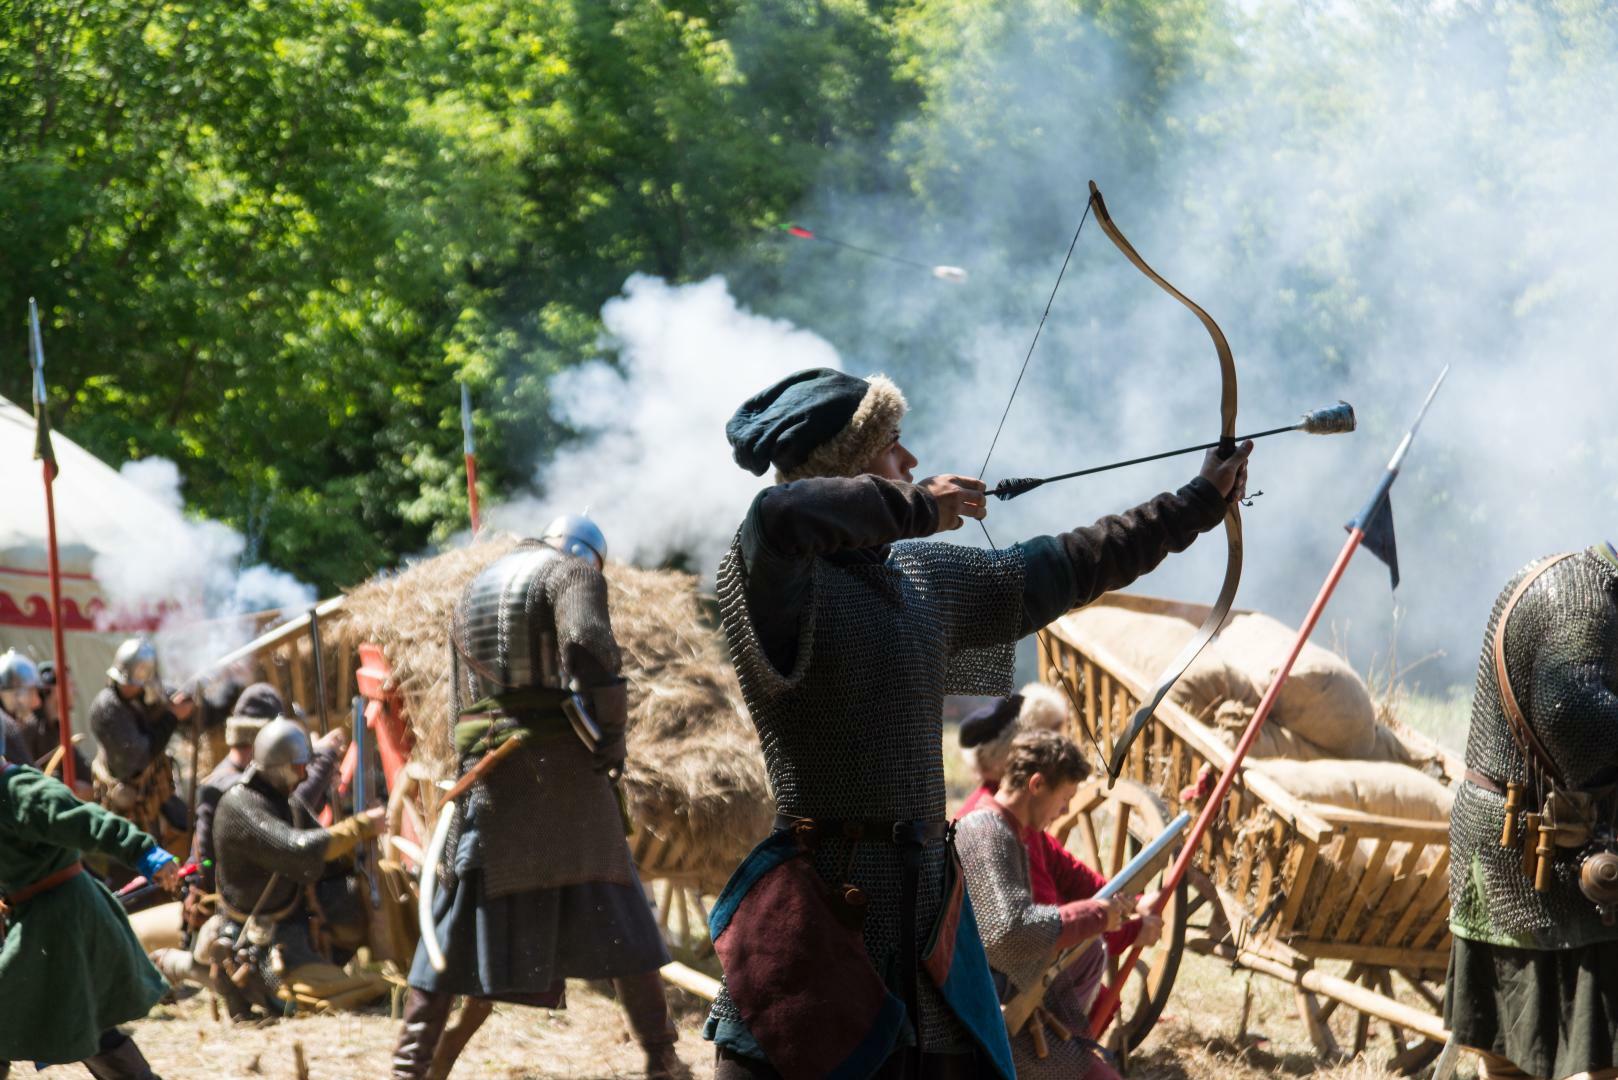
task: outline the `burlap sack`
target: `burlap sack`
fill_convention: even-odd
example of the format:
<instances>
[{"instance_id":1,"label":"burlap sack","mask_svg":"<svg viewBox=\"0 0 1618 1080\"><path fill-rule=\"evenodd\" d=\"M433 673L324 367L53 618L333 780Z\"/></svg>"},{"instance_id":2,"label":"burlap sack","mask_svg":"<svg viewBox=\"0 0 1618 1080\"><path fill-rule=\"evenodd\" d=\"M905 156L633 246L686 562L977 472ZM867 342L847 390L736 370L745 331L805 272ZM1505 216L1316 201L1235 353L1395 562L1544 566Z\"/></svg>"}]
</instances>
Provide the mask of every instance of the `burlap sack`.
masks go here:
<instances>
[{"instance_id":1,"label":"burlap sack","mask_svg":"<svg viewBox=\"0 0 1618 1080\"><path fill-rule=\"evenodd\" d=\"M1068 616L1072 625L1105 644L1110 652L1135 675L1144 680L1156 679L1192 637L1196 626L1180 618L1106 606L1092 606ZM1216 641L1203 651L1170 692L1169 699L1202 722L1212 724L1214 715L1222 704L1232 701L1257 704L1258 693L1243 671L1227 662Z\"/></svg>"},{"instance_id":2,"label":"burlap sack","mask_svg":"<svg viewBox=\"0 0 1618 1080\"><path fill-rule=\"evenodd\" d=\"M1330 756L1352 759L1370 759L1377 747L1375 709L1365 683L1347 662L1327 649L1307 642L1296 661L1278 699L1269 722L1276 723L1325 750ZM1297 636L1295 630L1270 617L1256 612L1232 618L1217 643L1224 664L1241 671L1261 695L1267 689Z\"/></svg>"},{"instance_id":3,"label":"burlap sack","mask_svg":"<svg viewBox=\"0 0 1618 1080\"><path fill-rule=\"evenodd\" d=\"M1409 766L1384 762L1337 760L1302 761L1262 760L1253 762L1252 767L1270 776L1291 794L1301 799L1382 816L1428 821L1448 821L1453 798L1452 790L1442 783Z\"/></svg>"}]
</instances>

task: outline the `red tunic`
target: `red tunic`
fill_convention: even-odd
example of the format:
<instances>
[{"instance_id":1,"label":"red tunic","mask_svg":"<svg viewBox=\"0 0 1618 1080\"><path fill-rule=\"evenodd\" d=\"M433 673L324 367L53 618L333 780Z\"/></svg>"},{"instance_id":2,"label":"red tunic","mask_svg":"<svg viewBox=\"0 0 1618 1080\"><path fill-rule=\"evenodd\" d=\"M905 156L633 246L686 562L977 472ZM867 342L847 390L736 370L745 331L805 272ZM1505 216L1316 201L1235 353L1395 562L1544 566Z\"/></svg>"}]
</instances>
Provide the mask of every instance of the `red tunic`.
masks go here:
<instances>
[{"instance_id":1,"label":"red tunic","mask_svg":"<svg viewBox=\"0 0 1618 1080\"><path fill-rule=\"evenodd\" d=\"M1025 827L1021 834L1028 854L1031 893L1035 903L1057 905L1091 898L1107 880L1079 860L1045 830ZM1133 944L1139 932L1139 918L1132 918L1118 930L1104 935L1109 954L1119 956ZM996 788L985 784L974 790L953 817L958 820L994 799Z\"/></svg>"}]
</instances>

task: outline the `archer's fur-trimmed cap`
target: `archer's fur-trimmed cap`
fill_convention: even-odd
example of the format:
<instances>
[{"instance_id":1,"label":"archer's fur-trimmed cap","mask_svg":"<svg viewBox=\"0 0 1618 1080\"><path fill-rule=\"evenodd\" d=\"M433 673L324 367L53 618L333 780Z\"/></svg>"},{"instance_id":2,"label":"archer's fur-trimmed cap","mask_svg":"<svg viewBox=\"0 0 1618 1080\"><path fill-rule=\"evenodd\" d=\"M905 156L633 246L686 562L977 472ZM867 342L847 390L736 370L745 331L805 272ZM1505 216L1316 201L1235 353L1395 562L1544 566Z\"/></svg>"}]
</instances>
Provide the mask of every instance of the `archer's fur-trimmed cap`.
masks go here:
<instances>
[{"instance_id":1,"label":"archer's fur-trimmed cap","mask_svg":"<svg viewBox=\"0 0 1618 1080\"><path fill-rule=\"evenodd\" d=\"M857 475L896 438L908 404L896 385L881 374L863 380L826 367L796 372L747 400L732 416L725 429L737 463L757 476L774 466L777 483L815 477L849 477Z\"/></svg>"},{"instance_id":2,"label":"archer's fur-trimmed cap","mask_svg":"<svg viewBox=\"0 0 1618 1080\"><path fill-rule=\"evenodd\" d=\"M1053 686L1040 682L1032 682L1023 687L1013 698L1021 699L1015 715L1004 719L990 737L983 738L974 745L966 745L966 723L962 727L962 755L968 767L981 783L997 782L1004 772L1013 742L1018 734L1032 730L1045 730L1066 733L1071 709L1063 691ZM973 736L980 737L985 732L975 731Z\"/></svg>"}]
</instances>

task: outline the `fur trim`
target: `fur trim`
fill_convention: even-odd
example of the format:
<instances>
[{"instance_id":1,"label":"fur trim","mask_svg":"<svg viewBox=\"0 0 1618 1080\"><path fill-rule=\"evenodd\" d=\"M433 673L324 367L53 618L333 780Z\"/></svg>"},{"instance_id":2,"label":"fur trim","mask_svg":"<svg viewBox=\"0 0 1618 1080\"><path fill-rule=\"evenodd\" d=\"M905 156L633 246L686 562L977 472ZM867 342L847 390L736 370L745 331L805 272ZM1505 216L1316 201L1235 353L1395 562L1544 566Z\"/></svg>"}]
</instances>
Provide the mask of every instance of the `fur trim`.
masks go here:
<instances>
[{"instance_id":1,"label":"fur trim","mask_svg":"<svg viewBox=\"0 0 1618 1080\"><path fill-rule=\"evenodd\" d=\"M252 746L258 733L270 721L264 718L241 716L228 717L225 726L225 742L228 747Z\"/></svg>"},{"instance_id":2,"label":"fur trim","mask_svg":"<svg viewBox=\"0 0 1618 1080\"><path fill-rule=\"evenodd\" d=\"M1022 732L1033 730L1049 730L1069 735L1071 708L1064 692L1055 686L1036 681L1028 684L1017 692L1025 698L1017 717L993 739L974 747L960 749L964 762L981 783L997 782L1003 775L1013 740Z\"/></svg>"},{"instance_id":3,"label":"fur trim","mask_svg":"<svg viewBox=\"0 0 1618 1080\"><path fill-rule=\"evenodd\" d=\"M839 433L815 449L801 465L789 471L776 470L776 482L781 483L815 477L850 477L858 475L877 454L884 450L897 434L908 405L900 389L885 376L878 374L867 377L869 386L854 414Z\"/></svg>"},{"instance_id":4,"label":"fur trim","mask_svg":"<svg viewBox=\"0 0 1618 1080\"><path fill-rule=\"evenodd\" d=\"M1053 685L1036 681L1028 684L1019 691L1024 699L1015 727L1022 731L1043 729L1070 735L1071 705L1065 691Z\"/></svg>"}]
</instances>

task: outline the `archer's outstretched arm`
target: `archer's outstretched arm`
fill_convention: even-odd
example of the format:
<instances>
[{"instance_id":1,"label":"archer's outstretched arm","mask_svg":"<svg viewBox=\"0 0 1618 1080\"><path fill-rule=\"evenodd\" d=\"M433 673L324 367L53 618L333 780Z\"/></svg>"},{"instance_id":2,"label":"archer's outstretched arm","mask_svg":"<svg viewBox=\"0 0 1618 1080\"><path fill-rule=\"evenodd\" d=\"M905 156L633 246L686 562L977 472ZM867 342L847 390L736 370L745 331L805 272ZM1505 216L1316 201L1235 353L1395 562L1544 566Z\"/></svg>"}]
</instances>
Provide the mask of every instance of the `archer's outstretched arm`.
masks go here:
<instances>
[{"instance_id":1,"label":"archer's outstretched arm","mask_svg":"<svg viewBox=\"0 0 1618 1080\"><path fill-rule=\"evenodd\" d=\"M1103 517L1095 523L1053 536L1040 536L1021 543L1027 566L1022 634L1031 633L1073 608L1089 603L1106 592L1125 587L1157 567L1170 554L1186 550L1199 534L1215 529L1226 515L1226 500L1210 480L1200 476L1173 493L1164 493L1124 513Z\"/></svg>"}]
</instances>

